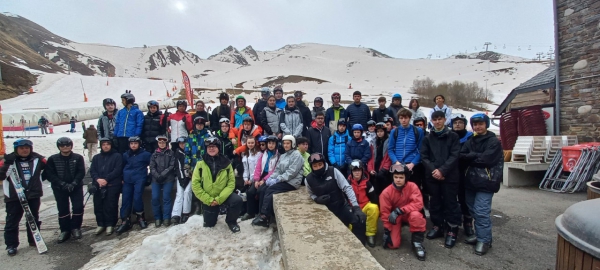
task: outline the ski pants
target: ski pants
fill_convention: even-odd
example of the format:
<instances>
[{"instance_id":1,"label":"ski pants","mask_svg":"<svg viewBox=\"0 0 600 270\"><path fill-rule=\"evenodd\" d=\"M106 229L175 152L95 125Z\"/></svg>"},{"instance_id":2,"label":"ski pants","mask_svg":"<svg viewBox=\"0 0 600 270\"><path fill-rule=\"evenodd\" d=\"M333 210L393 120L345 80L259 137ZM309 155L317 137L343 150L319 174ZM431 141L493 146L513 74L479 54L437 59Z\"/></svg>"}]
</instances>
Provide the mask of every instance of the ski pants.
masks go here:
<instances>
[{"instance_id":1,"label":"ski pants","mask_svg":"<svg viewBox=\"0 0 600 270\"><path fill-rule=\"evenodd\" d=\"M91 161L94 155L96 155L97 153L98 144L96 143L87 143L86 146L87 144L88 153L88 157L91 163Z\"/></svg>"},{"instance_id":2,"label":"ski pants","mask_svg":"<svg viewBox=\"0 0 600 270\"><path fill-rule=\"evenodd\" d=\"M247 201L246 200L247 209L246 213L250 215L255 215L259 212L260 206L264 197L265 191L267 190L267 186L263 184L257 189L255 188L254 183L253 181L246 193Z\"/></svg>"},{"instance_id":3,"label":"ski pants","mask_svg":"<svg viewBox=\"0 0 600 270\"><path fill-rule=\"evenodd\" d=\"M328 209L337 217L340 219L345 226L349 227L354 235L364 244L366 241L366 226L365 221L361 222L358 218L353 212L352 208L349 205L345 204L338 207L328 205Z\"/></svg>"},{"instance_id":4,"label":"ski pants","mask_svg":"<svg viewBox=\"0 0 600 270\"><path fill-rule=\"evenodd\" d=\"M239 217L243 202L242 198L238 195L236 193L232 193L222 204L228 208L225 220L227 224L236 224ZM203 204L204 227L214 227L217 221L218 216L220 211L221 205L211 206Z\"/></svg>"},{"instance_id":5,"label":"ski pants","mask_svg":"<svg viewBox=\"0 0 600 270\"><path fill-rule=\"evenodd\" d=\"M460 208L457 197L459 182L449 182L446 180L426 179L426 183L430 196L430 220L433 222L434 226L443 226L445 222L453 226L457 226L461 224L461 215Z\"/></svg>"},{"instance_id":6,"label":"ski pants","mask_svg":"<svg viewBox=\"0 0 600 270\"><path fill-rule=\"evenodd\" d=\"M80 229L82 224L84 211L83 200L84 200L83 193L83 189L81 185L75 187L73 191L71 192L66 191L59 188L52 187L55 199L57 204L59 225L61 232L69 232L74 229ZM71 204L72 206L72 213L71 210Z\"/></svg>"},{"instance_id":7,"label":"ski pants","mask_svg":"<svg viewBox=\"0 0 600 270\"><path fill-rule=\"evenodd\" d=\"M118 142L117 144L117 148L116 148L120 154L123 154L129 150L129 137L118 137L116 138Z\"/></svg>"},{"instance_id":8,"label":"ski pants","mask_svg":"<svg viewBox=\"0 0 600 270\"><path fill-rule=\"evenodd\" d=\"M273 207L273 195L276 194L292 191L297 189L291 185L286 182L279 182L268 187L264 192L264 196L261 201L260 213L268 218L274 214Z\"/></svg>"},{"instance_id":9,"label":"ski pants","mask_svg":"<svg viewBox=\"0 0 600 270\"><path fill-rule=\"evenodd\" d=\"M390 223L391 227L385 229L390 231L390 237L391 243L388 242L386 248L395 249L399 248L401 244L401 232L403 223L409 223L409 230L411 233L420 232L426 232L426 220L421 212L417 211L411 211L413 212L406 213L400 216L396 225L391 224Z\"/></svg>"},{"instance_id":10,"label":"ski pants","mask_svg":"<svg viewBox=\"0 0 600 270\"><path fill-rule=\"evenodd\" d=\"M458 194L458 199L460 206L461 212L463 217L468 218L472 217L471 216L468 205L467 205L465 197L465 183L466 179L463 177L460 178Z\"/></svg>"},{"instance_id":11,"label":"ski pants","mask_svg":"<svg viewBox=\"0 0 600 270\"><path fill-rule=\"evenodd\" d=\"M151 201L155 220L170 220L172 211L172 201L171 194L175 181L170 181L162 184L155 182L152 183L152 199ZM162 202L160 199L162 194Z\"/></svg>"},{"instance_id":12,"label":"ski pants","mask_svg":"<svg viewBox=\"0 0 600 270\"><path fill-rule=\"evenodd\" d=\"M413 169L411 176L407 180L412 182L416 184L419 188L421 192L423 199L424 204L427 200L426 199L429 193L427 191L427 186L425 182L426 177L425 176L425 169L424 165L421 163L414 166Z\"/></svg>"},{"instance_id":13,"label":"ski pants","mask_svg":"<svg viewBox=\"0 0 600 270\"><path fill-rule=\"evenodd\" d=\"M192 201L192 197L191 182L185 188L180 185L178 180L176 184L177 191L176 196L171 214L171 216L176 216L181 217L182 213L186 215L190 214L191 210Z\"/></svg>"},{"instance_id":14,"label":"ski pants","mask_svg":"<svg viewBox=\"0 0 600 270\"><path fill-rule=\"evenodd\" d=\"M466 202L468 205L472 216L475 220L474 225L476 231L477 241L485 243L490 243L492 240L492 222L490 216L491 212L492 200L494 193L482 192L478 192L470 190L466 190L465 194Z\"/></svg>"},{"instance_id":15,"label":"ski pants","mask_svg":"<svg viewBox=\"0 0 600 270\"><path fill-rule=\"evenodd\" d=\"M23 218L24 211L19 201L12 201L10 202L6 202L6 223L4 227L4 238L7 249L10 247L19 247L19 226L22 216ZM28 202L30 210L39 228L41 224L41 221L39 221L39 210L41 202L40 198L36 198L34 199L29 199ZM33 244L35 243L29 224L25 222L26 223L28 243Z\"/></svg>"},{"instance_id":16,"label":"ski pants","mask_svg":"<svg viewBox=\"0 0 600 270\"><path fill-rule=\"evenodd\" d=\"M46 126L42 126L40 127L41 133L42 135L46 134L50 134L48 132L48 130Z\"/></svg>"},{"instance_id":17,"label":"ski pants","mask_svg":"<svg viewBox=\"0 0 600 270\"><path fill-rule=\"evenodd\" d=\"M377 171L375 175L371 175L371 184L372 182L374 188L377 195L376 202L378 205L379 201L379 197L385 188L391 184L392 180L391 176L389 176L389 172L379 170L381 171Z\"/></svg>"},{"instance_id":18,"label":"ski pants","mask_svg":"<svg viewBox=\"0 0 600 270\"><path fill-rule=\"evenodd\" d=\"M377 225L379 217L379 209L378 205L373 203L369 202L362 208L363 214L364 212L367 217L366 222L366 236L375 236L377 232Z\"/></svg>"},{"instance_id":19,"label":"ski pants","mask_svg":"<svg viewBox=\"0 0 600 270\"><path fill-rule=\"evenodd\" d=\"M99 188L93 196L94 209L94 213L96 217L97 226L102 227L112 227L116 226L118 219L118 208L119 198L121 191L121 185L115 186L110 186Z\"/></svg>"},{"instance_id":20,"label":"ski pants","mask_svg":"<svg viewBox=\"0 0 600 270\"><path fill-rule=\"evenodd\" d=\"M124 182L122 190L122 203L120 211L120 216L123 221L130 217L132 208L134 213L138 214L142 214L144 211L144 206L142 197L145 185L145 180L144 180L133 183Z\"/></svg>"}]
</instances>

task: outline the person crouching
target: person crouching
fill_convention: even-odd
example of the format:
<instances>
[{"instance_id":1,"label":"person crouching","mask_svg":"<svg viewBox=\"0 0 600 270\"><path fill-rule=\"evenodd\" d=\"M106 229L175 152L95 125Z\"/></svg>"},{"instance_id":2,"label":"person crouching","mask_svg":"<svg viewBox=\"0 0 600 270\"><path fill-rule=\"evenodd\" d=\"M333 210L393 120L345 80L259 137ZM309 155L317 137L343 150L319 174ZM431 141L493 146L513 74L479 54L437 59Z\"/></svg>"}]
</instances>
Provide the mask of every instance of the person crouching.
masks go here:
<instances>
[{"instance_id":1,"label":"person crouching","mask_svg":"<svg viewBox=\"0 0 600 270\"><path fill-rule=\"evenodd\" d=\"M373 186L369 180L369 175L366 171L366 166L359 160L353 160L350 165L351 174L348 179L355 194L360 207L366 216L366 230L367 244L371 247L375 247L375 236L377 233L377 221L379 217L379 208L377 204L377 194Z\"/></svg>"}]
</instances>

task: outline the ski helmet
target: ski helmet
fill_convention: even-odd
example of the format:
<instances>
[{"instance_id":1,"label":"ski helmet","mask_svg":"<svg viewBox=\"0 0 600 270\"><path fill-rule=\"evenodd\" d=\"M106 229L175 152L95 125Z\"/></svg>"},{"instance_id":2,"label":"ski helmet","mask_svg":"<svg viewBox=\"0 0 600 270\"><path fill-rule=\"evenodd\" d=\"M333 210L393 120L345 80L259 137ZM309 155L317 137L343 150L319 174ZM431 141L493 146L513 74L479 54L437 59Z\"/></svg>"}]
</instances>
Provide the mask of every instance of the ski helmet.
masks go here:
<instances>
[{"instance_id":1,"label":"ski helmet","mask_svg":"<svg viewBox=\"0 0 600 270\"><path fill-rule=\"evenodd\" d=\"M472 127L473 127L473 123L478 122L485 122L486 126L486 128L489 128L490 124L490 120L489 116L483 113L476 113L470 118L471 126Z\"/></svg>"},{"instance_id":2,"label":"ski helmet","mask_svg":"<svg viewBox=\"0 0 600 270\"><path fill-rule=\"evenodd\" d=\"M425 123L424 124L424 126L427 122L427 120L423 117L418 117L413 120L413 125L416 125L416 123L421 122Z\"/></svg>"},{"instance_id":3,"label":"ski helmet","mask_svg":"<svg viewBox=\"0 0 600 270\"><path fill-rule=\"evenodd\" d=\"M341 94L337 92L334 92L331 96L332 102L335 98L339 98L341 101Z\"/></svg>"},{"instance_id":4,"label":"ski helmet","mask_svg":"<svg viewBox=\"0 0 600 270\"><path fill-rule=\"evenodd\" d=\"M349 166L351 171L355 169L365 170L364 169L363 163L360 160L356 159L355 159L353 160L352 160Z\"/></svg>"},{"instance_id":5,"label":"ski helmet","mask_svg":"<svg viewBox=\"0 0 600 270\"><path fill-rule=\"evenodd\" d=\"M298 90L299 91L295 91L294 93L294 97L297 98L302 98L303 96L303 92Z\"/></svg>"},{"instance_id":6,"label":"ski helmet","mask_svg":"<svg viewBox=\"0 0 600 270\"><path fill-rule=\"evenodd\" d=\"M103 106L106 111L106 105L111 104L115 105L116 107L116 102L111 98L105 98L103 101Z\"/></svg>"},{"instance_id":7,"label":"ski helmet","mask_svg":"<svg viewBox=\"0 0 600 270\"><path fill-rule=\"evenodd\" d=\"M393 118L389 116L385 116L383 120L384 120L385 123L389 122L393 124L394 123L394 119Z\"/></svg>"},{"instance_id":8,"label":"ski helmet","mask_svg":"<svg viewBox=\"0 0 600 270\"><path fill-rule=\"evenodd\" d=\"M131 143L132 142L136 142L141 145L142 141L140 137L136 136L132 136L134 137L129 137L128 141Z\"/></svg>"},{"instance_id":9,"label":"ski helmet","mask_svg":"<svg viewBox=\"0 0 600 270\"><path fill-rule=\"evenodd\" d=\"M386 127L384 122L379 122L374 126L376 126L376 130L378 129L382 129L386 130Z\"/></svg>"},{"instance_id":10,"label":"ski helmet","mask_svg":"<svg viewBox=\"0 0 600 270\"><path fill-rule=\"evenodd\" d=\"M162 140L166 142L168 142L168 140L167 136L163 135L157 135L159 136L155 136L157 137L155 138L157 142Z\"/></svg>"},{"instance_id":11,"label":"ski helmet","mask_svg":"<svg viewBox=\"0 0 600 270\"><path fill-rule=\"evenodd\" d=\"M219 94L219 100L229 100L229 95L227 93L223 92Z\"/></svg>"},{"instance_id":12,"label":"ski helmet","mask_svg":"<svg viewBox=\"0 0 600 270\"><path fill-rule=\"evenodd\" d=\"M404 164L393 164L390 168L389 172L392 174L402 174L406 175L407 174L407 170Z\"/></svg>"},{"instance_id":13,"label":"ski helmet","mask_svg":"<svg viewBox=\"0 0 600 270\"><path fill-rule=\"evenodd\" d=\"M194 121L194 125L198 124L202 124L205 125L206 123L206 119L204 117L200 116L196 117L195 117L193 121Z\"/></svg>"},{"instance_id":14,"label":"ski helmet","mask_svg":"<svg viewBox=\"0 0 600 270\"><path fill-rule=\"evenodd\" d=\"M347 126L347 123L345 119L341 118L340 118L337 123L338 126L341 125Z\"/></svg>"},{"instance_id":15,"label":"ski helmet","mask_svg":"<svg viewBox=\"0 0 600 270\"><path fill-rule=\"evenodd\" d=\"M158 110L159 109L160 109L159 103L158 102L154 100L150 100L149 102L148 100L147 107L149 111L152 106L156 106Z\"/></svg>"},{"instance_id":16,"label":"ski helmet","mask_svg":"<svg viewBox=\"0 0 600 270\"><path fill-rule=\"evenodd\" d=\"M212 136L205 139L205 144L208 149L208 146L217 146L220 150L221 146L221 141L216 137L212 137Z\"/></svg>"},{"instance_id":17,"label":"ski helmet","mask_svg":"<svg viewBox=\"0 0 600 270\"><path fill-rule=\"evenodd\" d=\"M283 135L282 142L285 141L291 141L292 147L293 148L297 147L296 146L296 138L295 140L294 136L290 135L285 135L284 137Z\"/></svg>"},{"instance_id":18,"label":"ski helmet","mask_svg":"<svg viewBox=\"0 0 600 270\"><path fill-rule=\"evenodd\" d=\"M460 113L454 113L452 114L451 115L451 125L453 125L455 120L462 120L465 126L468 124L468 121L464 115Z\"/></svg>"},{"instance_id":19,"label":"ski helmet","mask_svg":"<svg viewBox=\"0 0 600 270\"><path fill-rule=\"evenodd\" d=\"M264 96L269 96L271 93L269 87L262 87L261 90L261 95Z\"/></svg>"},{"instance_id":20,"label":"ski helmet","mask_svg":"<svg viewBox=\"0 0 600 270\"><path fill-rule=\"evenodd\" d=\"M392 99L402 99L402 97L399 93L395 93L392 97Z\"/></svg>"},{"instance_id":21,"label":"ski helmet","mask_svg":"<svg viewBox=\"0 0 600 270\"><path fill-rule=\"evenodd\" d=\"M102 146L103 143L106 142L110 144L112 147L112 142L109 138L105 137L101 138L100 137L99 142L100 146Z\"/></svg>"},{"instance_id":22,"label":"ski helmet","mask_svg":"<svg viewBox=\"0 0 600 270\"><path fill-rule=\"evenodd\" d=\"M21 146L29 146L31 151L33 151L33 143L31 140L27 139L17 139L17 140L13 142L14 151L16 152L18 147Z\"/></svg>"},{"instance_id":23,"label":"ski helmet","mask_svg":"<svg viewBox=\"0 0 600 270\"><path fill-rule=\"evenodd\" d=\"M254 119L252 117L248 116L247 116L243 118L242 124L246 122L248 122L252 125L250 126L254 126Z\"/></svg>"},{"instance_id":24,"label":"ski helmet","mask_svg":"<svg viewBox=\"0 0 600 270\"><path fill-rule=\"evenodd\" d=\"M66 137L62 137L58 139L56 143L58 149L59 147L59 150L61 146L69 146L73 147L73 142L70 138Z\"/></svg>"},{"instance_id":25,"label":"ski helmet","mask_svg":"<svg viewBox=\"0 0 600 270\"><path fill-rule=\"evenodd\" d=\"M376 126L376 122L373 120L369 120L367 123L368 128L370 126Z\"/></svg>"},{"instance_id":26,"label":"ski helmet","mask_svg":"<svg viewBox=\"0 0 600 270\"><path fill-rule=\"evenodd\" d=\"M126 100L126 104L134 104L135 102L135 98L133 94L129 93L125 93L121 95L121 99L125 99Z\"/></svg>"},{"instance_id":27,"label":"ski helmet","mask_svg":"<svg viewBox=\"0 0 600 270\"><path fill-rule=\"evenodd\" d=\"M184 136L180 136L182 137L178 137L176 140L177 143L186 143L188 138Z\"/></svg>"},{"instance_id":28,"label":"ski helmet","mask_svg":"<svg viewBox=\"0 0 600 270\"><path fill-rule=\"evenodd\" d=\"M324 102L322 98L320 97L316 97L314 100L314 102L315 106L317 102L320 102L321 104L322 107L324 103Z\"/></svg>"},{"instance_id":29,"label":"ski helmet","mask_svg":"<svg viewBox=\"0 0 600 270\"><path fill-rule=\"evenodd\" d=\"M278 92L284 93L283 92L283 90L281 85L277 85L273 90L273 93Z\"/></svg>"},{"instance_id":30,"label":"ski helmet","mask_svg":"<svg viewBox=\"0 0 600 270\"><path fill-rule=\"evenodd\" d=\"M352 131L354 131L358 130L363 131L363 126L360 124L354 124L352 127Z\"/></svg>"},{"instance_id":31,"label":"ski helmet","mask_svg":"<svg viewBox=\"0 0 600 270\"><path fill-rule=\"evenodd\" d=\"M278 140L277 136L273 135L269 135L268 137L267 135L266 142L278 142Z\"/></svg>"},{"instance_id":32,"label":"ski helmet","mask_svg":"<svg viewBox=\"0 0 600 270\"><path fill-rule=\"evenodd\" d=\"M266 136L263 135L259 137L258 142L267 142L267 136Z\"/></svg>"},{"instance_id":33,"label":"ski helmet","mask_svg":"<svg viewBox=\"0 0 600 270\"><path fill-rule=\"evenodd\" d=\"M311 165L315 163L321 162L326 163L325 157L320 153L314 153L310 155L308 160L310 165Z\"/></svg>"},{"instance_id":34,"label":"ski helmet","mask_svg":"<svg viewBox=\"0 0 600 270\"><path fill-rule=\"evenodd\" d=\"M183 106L187 109L187 107L188 105L186 100L178 100L176 103L176 107Z\"/></svg>"}]
</instances>

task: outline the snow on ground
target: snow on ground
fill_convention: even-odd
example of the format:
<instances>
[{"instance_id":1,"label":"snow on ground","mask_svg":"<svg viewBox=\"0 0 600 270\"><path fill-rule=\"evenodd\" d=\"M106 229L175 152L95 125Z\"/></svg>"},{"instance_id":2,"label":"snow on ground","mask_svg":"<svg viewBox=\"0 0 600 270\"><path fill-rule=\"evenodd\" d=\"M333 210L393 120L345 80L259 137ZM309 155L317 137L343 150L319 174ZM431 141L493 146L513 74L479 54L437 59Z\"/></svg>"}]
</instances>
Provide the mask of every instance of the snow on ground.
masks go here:
<instances>
[{"instance_id":1,"label":"snow on ground","mask_svg":"<svg viewBox=\"0 0 600 270\"><path fill-rule=\"evenodd\" d=\"M240 222L241 232L233 235L224 222L224 216L220 216L215 228L203 228L203 216L192 216L187 223L167 228L151 228L141 231L132 231L126 238L101 242L93 245L96 256L81 269L132 269L141 267L149 269L271 269L275 270L283 268L281 264L281 253L276 234L272 228L253 227L250 221Z\"/></svg>"}]
</instances>

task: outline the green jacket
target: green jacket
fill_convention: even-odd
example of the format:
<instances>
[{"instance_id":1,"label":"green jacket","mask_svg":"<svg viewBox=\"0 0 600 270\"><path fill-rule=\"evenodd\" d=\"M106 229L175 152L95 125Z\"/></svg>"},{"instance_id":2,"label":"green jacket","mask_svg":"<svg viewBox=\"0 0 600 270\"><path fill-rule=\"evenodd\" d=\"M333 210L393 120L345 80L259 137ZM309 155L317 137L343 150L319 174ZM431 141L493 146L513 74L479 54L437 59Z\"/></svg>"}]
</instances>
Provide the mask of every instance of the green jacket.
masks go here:
<instances>
[{"instance_id":1,"label":"green jacket","mask_svg":"<svg viewBox=\"0 0 600 270\"><path fill-rule=\"evenodd\" d=\"M235 178L233 169L230 160L220 153L217 157L212 157L205 153L202 160L197 162L192 177L192 190L196 197L206 205L210 205L213 201L217 201L221 205L233 192L235 188Z\"/></svg>"},{"instance_id":2,"label":"green jacket","mask_svg":"<svg viewBox=\"0 0 600 270\"><path fill-rule=\"evenodd\" d=\"M305 154L301 154L304 160L303 169L303 176L305 177L312 172L312 170L311 166L308 161L310 154L307 152L303 153Z\"/></svg>"}]
</instances>

